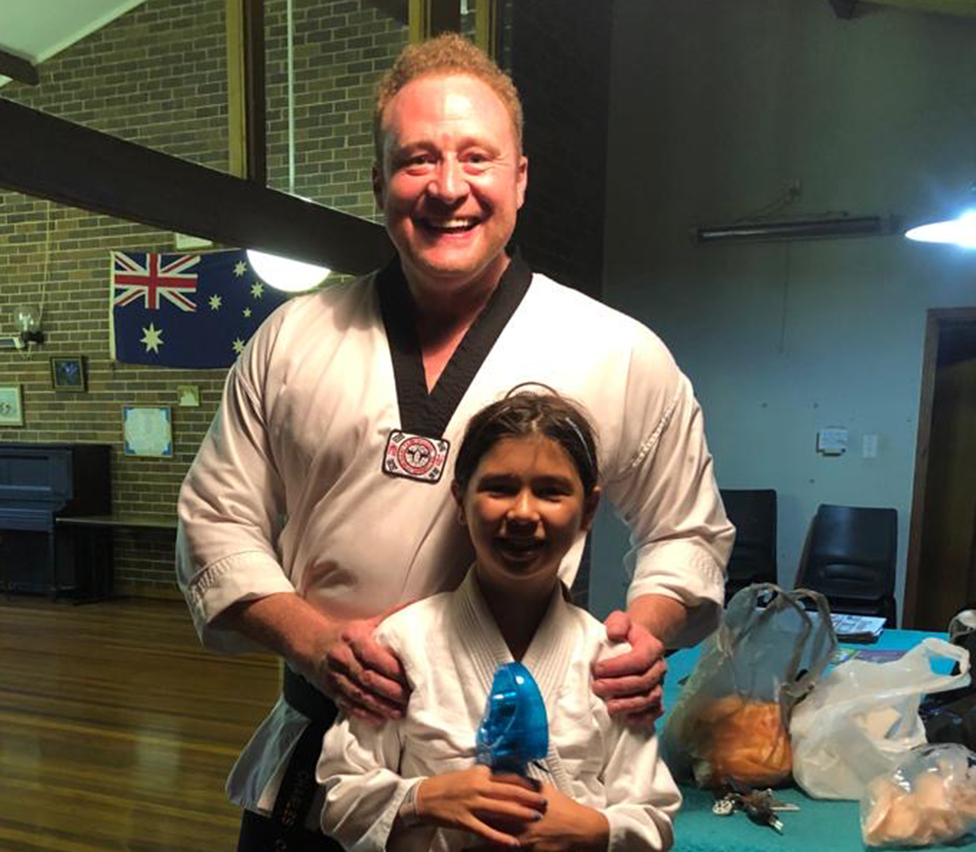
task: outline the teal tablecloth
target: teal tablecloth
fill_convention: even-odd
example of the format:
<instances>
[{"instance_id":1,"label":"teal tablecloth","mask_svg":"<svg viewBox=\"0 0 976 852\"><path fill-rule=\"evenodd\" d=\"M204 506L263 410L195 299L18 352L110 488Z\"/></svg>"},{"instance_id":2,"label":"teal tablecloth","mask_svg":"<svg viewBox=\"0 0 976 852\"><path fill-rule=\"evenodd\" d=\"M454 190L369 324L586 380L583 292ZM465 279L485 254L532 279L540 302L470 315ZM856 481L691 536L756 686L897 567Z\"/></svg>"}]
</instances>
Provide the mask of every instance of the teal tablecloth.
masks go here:
<instances>
[{"instance_id":1,"label":"teal tablecloth","mask_svg":"<svg viewBox=\"0 0 976 852\"><path fill-rule=\"evenodd\" d=\"M777 797L800 806L799 812L781 812L780 818L784 825L784 835L779 835L770 828L754 824L742 812L721 818L711 813L713 793L682 785L684 802L675 825L675 852L764 852L770 850L797 852L862 852L865 848L861 840L859 802L812 799L794 786L777 791ZM691 672L698 658L698 649L678 651L668 658L668 674L665 682L664 699L666 708L672 707L681 689L680 681ZM943 634L901 630L886 630L874 645L841 645L847 648L879 650L902 650L910 648L927 636L947 637ZM962 845L931 847L926 849L976 850L976 841ZM662 731L666 715L657 726Z\"/></svg>"}]
</instances>

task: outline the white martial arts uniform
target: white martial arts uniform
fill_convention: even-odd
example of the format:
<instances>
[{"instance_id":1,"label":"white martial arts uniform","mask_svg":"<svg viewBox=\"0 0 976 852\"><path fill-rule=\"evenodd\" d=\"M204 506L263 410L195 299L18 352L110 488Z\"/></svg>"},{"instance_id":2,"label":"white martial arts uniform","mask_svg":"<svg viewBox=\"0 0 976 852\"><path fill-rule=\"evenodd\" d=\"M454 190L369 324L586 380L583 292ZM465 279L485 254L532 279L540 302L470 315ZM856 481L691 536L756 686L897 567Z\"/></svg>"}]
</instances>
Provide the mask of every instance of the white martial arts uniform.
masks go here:
<instances>
[{"instance_id":1,"label":"white martial arts uniform","mask_svg":"<svg viewBox=\"0 0 976 852\"><path fill-rule=\"evenodd\" d=\"M261 326L229 373L220 409L184 482L179 502L178 575L201 639L210 648L232 651L256 649L242 635L216 627L212 620L232 603L293 591L336 618L371 617L395 604L456 588L474 556L465 531L458 525L450 489L454 456L470 416L520 382L541 381L586 406L597 425L602 492L631 527L629 600L646 593L666 595L696 609L680 642L694 643L715 627L723 599L723 570L734 534L722 508L704 435L701 413L690 384L659 339L637 321L529 270L516 257L485 310L457 350L430 397L435 403L452 390L463 393L442 434L451 444L446 470L437 485L389 476L381 470L390 430L400 429L405 405L395 371L405 363L386 331L377 284L387 272L288 301ZM303 716L281 699L246 747L227 784L232 801L260 813L269 814L290 751L307 723ZM487 354L470 383L459 381L454 367L470 358L482 327L513 292L519 274L528 288L495 340L479 340ZM582 539L564 561L560 577L571 586L582 550ZM427 401L419 352L414 363L415 397Z\"/></svg>"},{"instance_id":2,"label":"white martial arts uniform","mask_svg":"<svg viewBox=\"0 0 976 852\"><path fill-rule=\"evenodd\" d=\"M326 735L317 775L327 790L322 829L351 852L454 852L484 842L471 833L425 826L401 830L388 848L387 840L405 794L424 777L468 768L475 763L475 738L497 666L513 659L483 598L472 570L456 592L441 594L401 610L381 624L375 635L401 658L412 691L405 719L378 727L342 716ZM553 785L575 801L602 811L610 824L609 852L651 852L668 848L673 841L672 818L682 798L659 753L653 731L634 730L610 718L604 702L592 692L590 666L595 659L628 649L628 645L609 646L603 624L563 599L558 589L522 661L538 683L546 706L550 735L549 756L541 762L546 771L530 766L529 775Z\"/></svg>"}]
</instances>

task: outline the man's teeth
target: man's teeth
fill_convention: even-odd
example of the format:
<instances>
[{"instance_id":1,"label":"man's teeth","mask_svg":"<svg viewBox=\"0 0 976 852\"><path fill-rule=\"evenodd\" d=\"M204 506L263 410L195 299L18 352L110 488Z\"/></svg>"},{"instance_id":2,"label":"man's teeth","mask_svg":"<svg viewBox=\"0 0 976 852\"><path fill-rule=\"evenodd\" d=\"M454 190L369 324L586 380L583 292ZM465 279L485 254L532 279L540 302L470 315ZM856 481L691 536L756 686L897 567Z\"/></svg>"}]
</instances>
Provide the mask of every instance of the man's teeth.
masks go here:
<instances>
[{"instance_id":1,"label":"man's teeth","mask_svg":"<svg viewBox=\"0 0 976 852\"><path fill-rule=\"evenodd\" d=\"M428 220L427 225L433 229L443 231L461 231L471 229L476 223L475 219L453 219L436 222Z\"/></svg>"}]
</instances>

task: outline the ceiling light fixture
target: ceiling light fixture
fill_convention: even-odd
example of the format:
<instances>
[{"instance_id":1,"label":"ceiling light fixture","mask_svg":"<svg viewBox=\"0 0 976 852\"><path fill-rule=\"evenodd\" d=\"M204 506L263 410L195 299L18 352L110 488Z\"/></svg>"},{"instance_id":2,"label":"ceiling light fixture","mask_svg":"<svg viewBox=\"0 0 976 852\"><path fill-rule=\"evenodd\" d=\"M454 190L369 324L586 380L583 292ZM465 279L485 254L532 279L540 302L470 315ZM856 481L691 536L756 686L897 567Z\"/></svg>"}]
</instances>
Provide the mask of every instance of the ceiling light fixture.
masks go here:
<instances>
[{"instance_id":1,"label":"ceiling light fixture","mask_svg":"<svg viewBox=\"0 0 976 852\"><path fill-rule=\"evenodd\" d=\"M775 221L746 221L723 225L704 226L693 229L693 235L698 243L784 241L810 239L826 239L848 237L884 236L899 232L897 220L891 216L871 216L855 217L841 216L832 218L817 218Z\"/></svg>"},{"instance_id":2,"label":"ceiling light fixture","mask_svg":"<svg viewBox=\"0 0 976 852\"><path fill-rule=\"evenodd\" d=\"M246 254L252 269L268 286L287 292L300 292L312 289L322 283L332 271L328 268L248 248ZM290 195L295 196L295 158L294 81L292 0L287 1L287 107L288 129L288 190Z\"/></svg>"}]
</instances>

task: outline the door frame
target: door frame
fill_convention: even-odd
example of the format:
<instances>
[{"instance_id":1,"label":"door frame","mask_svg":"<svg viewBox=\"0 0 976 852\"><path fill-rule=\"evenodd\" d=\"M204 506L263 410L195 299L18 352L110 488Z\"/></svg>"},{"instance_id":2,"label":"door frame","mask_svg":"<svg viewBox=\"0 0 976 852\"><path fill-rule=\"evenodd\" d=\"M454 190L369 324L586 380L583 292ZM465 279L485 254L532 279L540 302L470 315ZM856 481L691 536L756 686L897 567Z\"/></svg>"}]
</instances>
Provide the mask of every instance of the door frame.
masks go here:
<instances>
[{"instance_id":1,"label":"door frame","mask_svg":"<svg viewBox=\"0 0 976 852\"><path fill-rule=\"evenodd\" d=\"M943 329L952 325L976 325L976 308L936 308L927 310L925 340L923 357L913 489L903 602L902 627L912 629L915 625L917 598L920 571L919 567L928 470L931 428L939 346Z\"/></svg>"}]
</instances>

